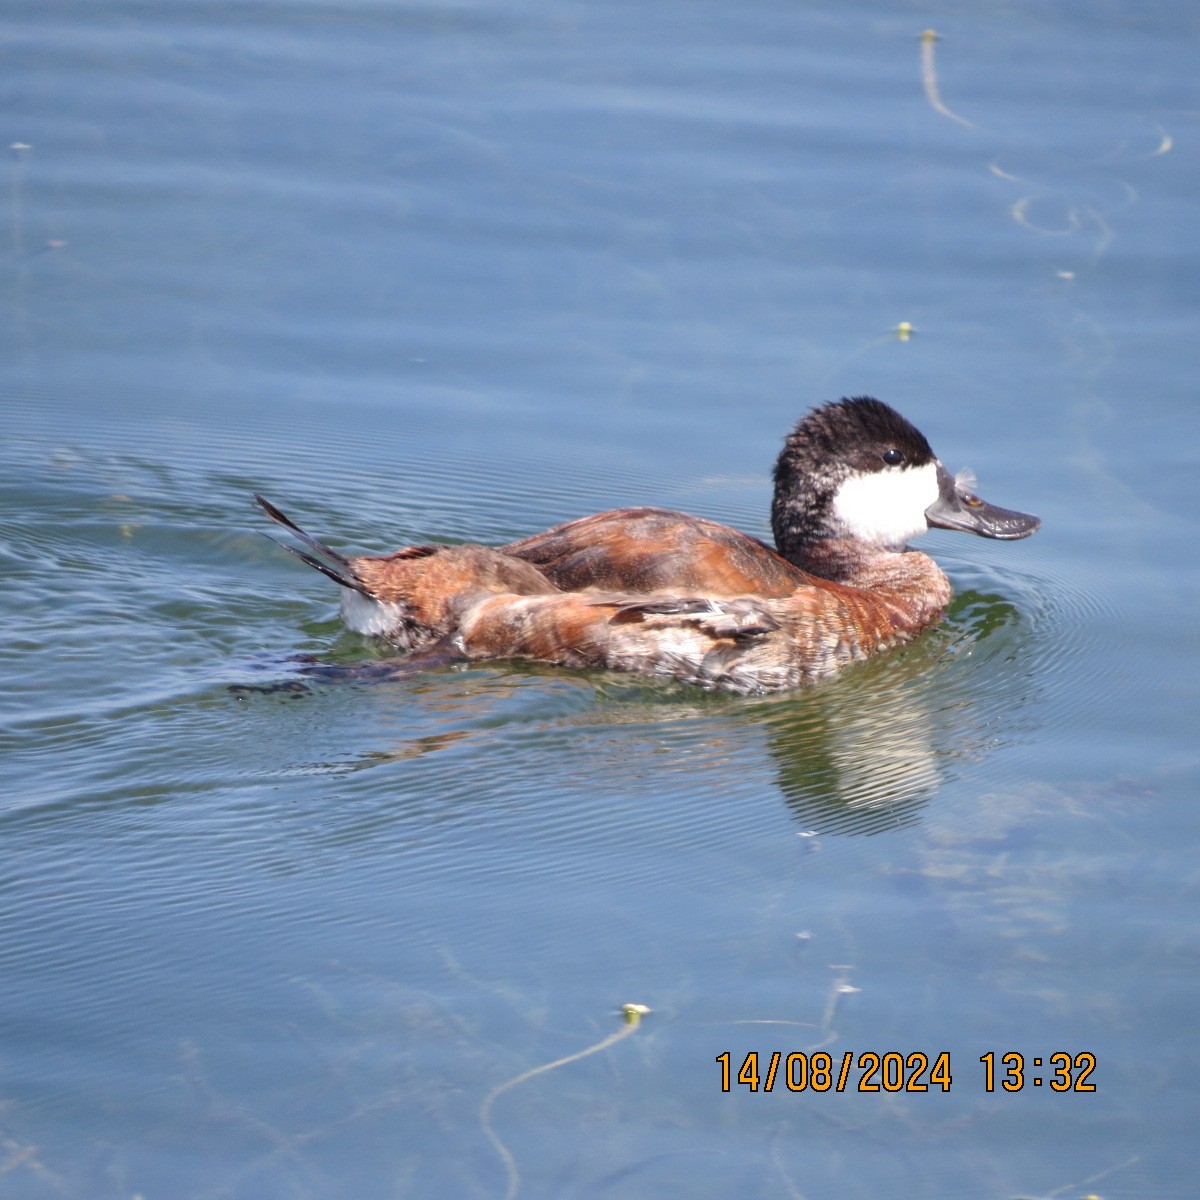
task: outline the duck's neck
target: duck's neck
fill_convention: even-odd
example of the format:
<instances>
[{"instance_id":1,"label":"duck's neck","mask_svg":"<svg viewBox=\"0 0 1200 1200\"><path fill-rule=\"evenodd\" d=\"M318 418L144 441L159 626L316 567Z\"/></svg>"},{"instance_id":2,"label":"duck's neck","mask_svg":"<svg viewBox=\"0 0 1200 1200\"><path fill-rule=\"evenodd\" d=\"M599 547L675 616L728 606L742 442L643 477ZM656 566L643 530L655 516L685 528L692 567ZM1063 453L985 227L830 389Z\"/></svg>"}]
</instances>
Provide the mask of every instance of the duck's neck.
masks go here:
<instances>
[{"instance_id":1,"label":"duck's neck","mask_svg":"<svg viewBox=\"0 0 1200 1200\"><path fill-rule=\"evenodd\" d=\"M906 548L898 551L872 546L854 538L826 538L811 542L791 560L808 573L841 585L861 590L888 604L902 606L910 615L915 625L923 625L937 619L953 596L949 581L935 561L923 553Z\"/></svg>"},{"instance_id":2,"label":"duck's neck","mask_svg":"<svg viewBox=\"0 0 1200 1200\"><path fill-rule=\"evenodd\" d=\"M791 545L784 556L807 572L827 580L852 586L864 586L857 581L864 576L874 578L879 570L887 568L906 553L875 547L855 538L826 537L809 541L802 545Z\"/></svg>"}]
</instances>

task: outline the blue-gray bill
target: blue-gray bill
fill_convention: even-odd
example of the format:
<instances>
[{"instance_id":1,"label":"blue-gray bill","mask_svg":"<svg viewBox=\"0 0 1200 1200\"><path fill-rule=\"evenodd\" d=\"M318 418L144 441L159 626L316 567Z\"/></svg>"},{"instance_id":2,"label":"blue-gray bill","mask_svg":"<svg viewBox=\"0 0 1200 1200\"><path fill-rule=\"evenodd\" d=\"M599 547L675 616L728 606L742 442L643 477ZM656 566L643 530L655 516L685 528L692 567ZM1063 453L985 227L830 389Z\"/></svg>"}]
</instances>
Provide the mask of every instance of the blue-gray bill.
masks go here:
<instances>
[{"instance_id":1,"label":"blue-gray bill","mask_svg":"<svg viewBox=\"0 0 1200 1200\"><path fill-rule=\"evenodd\" d=\"M938 466L939 498L925 512L929 527L957 530L995 539L1014 540L1029 536L1039 528L1041 523L1038 517L990 504L974 494L961 484L939 462Z\"/></svg>"}]
</instances>

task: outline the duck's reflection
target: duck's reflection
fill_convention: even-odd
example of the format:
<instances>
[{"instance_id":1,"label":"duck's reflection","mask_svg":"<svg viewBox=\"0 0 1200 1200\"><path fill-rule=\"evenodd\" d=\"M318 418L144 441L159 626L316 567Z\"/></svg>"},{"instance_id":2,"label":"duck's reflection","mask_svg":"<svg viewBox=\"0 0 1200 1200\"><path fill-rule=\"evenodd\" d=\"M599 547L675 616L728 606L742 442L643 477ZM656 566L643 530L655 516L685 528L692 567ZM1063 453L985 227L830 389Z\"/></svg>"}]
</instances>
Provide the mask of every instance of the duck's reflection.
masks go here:
<instances>
[{"instance_id":1,"label":"duck's reflection","mask_svg":"<svg viewBox=\"0 0 1200 1200\"><path fill-rule=\"evenodd\" d=\"M889 660L868 664L862 672L798 698L792 706L773 706L763 716L779 787L797 821L822 833L869 834L912 823L961 761L978 759L1001 742L1030 695L1030 683L1013 668L1012 643L1023 638L1018 610L1002 596L969 592L957 598L948 623Z\"/></svg>"},{"instance_id":2,"label":"duck's reflection","mask_svg":"<svg viewBox=\"0 0 1200 1200\"><path fill-rule=\"evenodd\" d=\"M807 830L824 833L856 834L871 833L916 821L920 811L942 784L946 768L944 744L954 738L943 713L939 719L932 700L928 666L910 659L903 664L903 678L849 679L850 687L835 687L763 713L763 722L779 788L796 819ZM964 707L954 712L955 724L967 714Z\"/></svg>"},{"instance_id":3,"label":"duck's reflection","mask_svg":"<svg viewBox=\"0 0 1200 1200\"><path fill-rule=\"evenodd\" d=\"M654 786L654 778L687 774L698 789L736 794L756 778L772 777L801 830L842 835L875 833L914 822L960 761L978 758L1004 739L1031 688L1013 665L1027 656L1011 652L1024 635L1017 609L1001 596L969 591L958 598L946 623L903 650L857 667L828 683L784 696L750 699L711 696L684 685L658 685L634 678L496 664L467 669L409 671L406 659L302 664L310 688L336 683L361 684L375 694L376 730L385 729L387 744L339 761L338 770L364 770L488 741L510 743L549 779L560 774L576 782L589 776L610 787ZM491 771L480 767L481 785Z\"/></svg>"}]
</instances>

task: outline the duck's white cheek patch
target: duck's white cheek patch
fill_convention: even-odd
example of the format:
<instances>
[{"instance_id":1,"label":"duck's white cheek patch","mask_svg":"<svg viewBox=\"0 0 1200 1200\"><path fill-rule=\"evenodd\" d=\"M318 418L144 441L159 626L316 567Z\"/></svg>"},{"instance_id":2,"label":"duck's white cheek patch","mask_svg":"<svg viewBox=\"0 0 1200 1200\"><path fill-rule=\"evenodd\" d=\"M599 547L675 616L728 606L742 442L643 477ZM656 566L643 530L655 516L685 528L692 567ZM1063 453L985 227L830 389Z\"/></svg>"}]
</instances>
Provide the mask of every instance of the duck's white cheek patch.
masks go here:
<instances>
[{"instance_id":1,"label":"duck's white cheek patch","mask_svg":"<svg viewBox=\"0 0 1200 1200\"><path fill-rule=\"evenodd\" d=\"M939 490L936 461L922 466L852 475L844 481L834 497L833 508L850 535L878 544L899 546L928 529L925 510L938 499Z\"/></svg>"}]
</instances>

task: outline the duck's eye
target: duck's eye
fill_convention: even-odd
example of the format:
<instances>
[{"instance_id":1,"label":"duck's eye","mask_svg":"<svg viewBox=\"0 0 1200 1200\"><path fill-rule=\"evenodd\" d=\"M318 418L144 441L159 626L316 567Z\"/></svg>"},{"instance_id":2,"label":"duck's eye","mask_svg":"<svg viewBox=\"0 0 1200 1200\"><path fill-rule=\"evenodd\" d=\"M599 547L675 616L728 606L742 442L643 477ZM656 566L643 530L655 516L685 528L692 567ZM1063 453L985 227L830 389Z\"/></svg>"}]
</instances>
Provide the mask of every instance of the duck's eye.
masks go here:
<instances>
[{"instance_id":1,"label":"duck's eye","mask_svg":"<svg viewBox=\"0 0 1200 1200\"><path fill-rule=\"evenodd\" d=\"M884 462L890 466L900 466L904 461L904 454L898 450L893 448L885 452L882 456Z\"/></svg>"}]
</instances>

